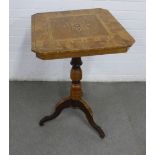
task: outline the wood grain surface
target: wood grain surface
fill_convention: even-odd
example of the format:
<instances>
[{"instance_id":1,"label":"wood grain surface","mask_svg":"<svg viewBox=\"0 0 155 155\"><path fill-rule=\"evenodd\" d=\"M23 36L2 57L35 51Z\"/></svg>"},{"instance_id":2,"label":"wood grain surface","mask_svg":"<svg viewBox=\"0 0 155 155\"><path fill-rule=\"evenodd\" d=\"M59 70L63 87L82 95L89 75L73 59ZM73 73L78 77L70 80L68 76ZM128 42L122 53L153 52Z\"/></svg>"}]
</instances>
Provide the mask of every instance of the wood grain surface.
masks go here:
<instances>
[{"instance_id":1,"label":"wood grain surface","mask_svg":"<svg viewBox=\"0 0 155 155\"><path fill-rule=\"evenodd\" d=\"M57 12L53 12L39 13L32 15L32 51L36 53L36 56L42 59L53 59L62 58L77 57L98 55L105 54L113 54L118 53L127 52L128 48L131 47L135 40L130 35L122 26L111 14L108 10L102 9L96 8L98 9L92 9L78 10Z\"/></svg>"}]
</instances>

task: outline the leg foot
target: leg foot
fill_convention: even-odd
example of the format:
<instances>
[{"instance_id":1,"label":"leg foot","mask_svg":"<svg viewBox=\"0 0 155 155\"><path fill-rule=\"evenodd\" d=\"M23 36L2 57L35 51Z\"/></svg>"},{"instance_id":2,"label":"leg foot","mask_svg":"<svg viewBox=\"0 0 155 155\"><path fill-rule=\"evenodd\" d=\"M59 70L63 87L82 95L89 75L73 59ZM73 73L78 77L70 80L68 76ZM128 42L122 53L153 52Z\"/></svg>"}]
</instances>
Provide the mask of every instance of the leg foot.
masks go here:
<instances>
[{"instance_id":1,"label":"leg foot","mask_svg":"<svg viewBox=\"0 0 155 155\"><path fill-rule=\"evenodd\" d=\"M62 110L66 108L71 106L71 103L69 98L66 98L64 99L58 103L57 103L54 113L48 116L43 117L40 121L39 124L41 126L43 126L45 122L52 120L57 117L58 117Z\"/></svg>"},{"instance_id":2,"label":"leg foot","mask_svg":"<svg viewBox=\"0 0 155 155\"><path fill-rule=\"evenodd\" d=\"M78 101L79 103L79 107L85 114L87 119L90 124L97 132L101 138L104 138L105 137L105 133L103 131L101 127L96 124L93 118L92 110L91 109L88 105L87 103L86 105L86 102L82 100Z\"/></svg>"},{"instance_id":3,"label":"leg foot","mask_svg":"<svg viewBox=\"0 0 155 155\"><path fill-rule=\"evenodd\" d=\"M44 123L51 120L51 114L50 116L46 116L42 118L39 122L40 127L41 126L44 126Z\"/></svg>"}]
</instances>

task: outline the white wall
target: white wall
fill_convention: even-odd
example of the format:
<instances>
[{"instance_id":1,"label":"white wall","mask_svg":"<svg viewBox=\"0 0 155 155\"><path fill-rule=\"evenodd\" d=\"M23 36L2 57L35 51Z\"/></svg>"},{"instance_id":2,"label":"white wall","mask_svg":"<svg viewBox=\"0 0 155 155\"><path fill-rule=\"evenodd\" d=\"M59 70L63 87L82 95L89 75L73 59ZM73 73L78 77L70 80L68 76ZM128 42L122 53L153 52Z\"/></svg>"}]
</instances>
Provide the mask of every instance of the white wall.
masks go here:
<instances>
[{"instance_id":1,"label":"white wall","mask_svg":"<svg viewBox=\"0 0 155 155\"><path fill-rule=\"evenodd\" d=\"M69 80L70 67L70 59L56 60L41 60L35 57L35 54L31 52L31 15L38 12L51 11L65 10L69 10L87 8L102 8L109 9L112 13L128 31L135 38L136 42L133 47L129 50L127 54L102 55L98 56L86 57L83 58L83 67L82 65L83 73L83 80L86 81L140 81L145 80L145 0L102 0L98 1L82 0L20 0L10 0L10 80L46 80L50 81L63 80Z\"/></svg>"}]
</instances>

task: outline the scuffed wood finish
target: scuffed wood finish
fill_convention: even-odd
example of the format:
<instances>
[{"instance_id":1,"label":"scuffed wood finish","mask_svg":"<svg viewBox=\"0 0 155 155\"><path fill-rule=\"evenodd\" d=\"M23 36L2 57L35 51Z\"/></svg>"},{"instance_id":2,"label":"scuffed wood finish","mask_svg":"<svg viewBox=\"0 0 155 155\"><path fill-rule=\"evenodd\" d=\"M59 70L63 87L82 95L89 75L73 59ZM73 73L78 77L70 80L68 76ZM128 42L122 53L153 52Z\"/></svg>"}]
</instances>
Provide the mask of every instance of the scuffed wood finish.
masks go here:
<instances>
[{"instance_id":1,"label":"scuffed wood finish","mask_svg":"<svg viewBox=\"0 0 155 155\"><path fill-rule=\"evenodd\" d=\"M73 57L90 56L94 55L107 54L112 54L126 52L130 46L134 43L134 40L129 34L121 25L111 14L108 10L102 9L86 9L84 10L77 10L71 11L55 12L39 13L32 15L32 49L36 54L36 56L42 59L52 59Z\"/></svg>"},{"instance_id":2,"label":"scuffed wood finish","mask_svg":"<svg viewBox=\"0 0 155 155\"><path fill-rule=\"evenodd\" d=\"M101 138L104 138L105 135L102 129L95 122L93 118L93 114L91 109L87 103L82 98L82 89L80 80L82 79L82 71L80 67L82 65L81 56L89 56L103 54L117 53L126 52L129 47L134 43L134 40L115 18L111 15L109 11L102 9L89 9L85 10L78 10L72 11L56 12L38 13L32 16L32 51L36 53L36 56L42 59L50 59L65 58L72 57L71 63L72 67L70 76L72 81L69 97L64 98L64 99L57 103L54 113L41 119L39 123L43 127L44 123L55 118L60 114L63 109L70 107L74 108L78 108L84 112L88 121L92 127L96 130Z\"/></svg>"}]
</instances>

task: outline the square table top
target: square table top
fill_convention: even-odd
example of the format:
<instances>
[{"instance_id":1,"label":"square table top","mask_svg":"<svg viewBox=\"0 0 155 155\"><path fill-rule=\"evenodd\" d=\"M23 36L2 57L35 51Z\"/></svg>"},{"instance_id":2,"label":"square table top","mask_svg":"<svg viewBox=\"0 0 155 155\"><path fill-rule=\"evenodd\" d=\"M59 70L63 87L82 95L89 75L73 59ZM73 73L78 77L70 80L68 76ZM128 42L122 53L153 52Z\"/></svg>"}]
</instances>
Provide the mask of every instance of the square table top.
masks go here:
<instances>
[{"instance_id":1,"label":"square table top","mask_svg":"<svg viewBox=\"0 0 155 155\"><path fill-rule=\"evenodd\" d=\"M112 15L108 10L98 8L96 9L90 9L78 10L55 12L51 12L39 13L32 15L32 51L36 53L36 56L42 59L53 59L62 58L77 57L98 55L105 54L111 54L127 52L128 48L131 47L134 42L134 39L130 35L116 19Z\"/></svg>"}]
</instances>

